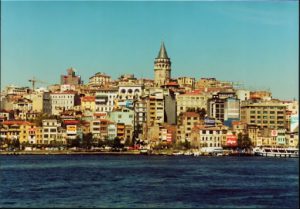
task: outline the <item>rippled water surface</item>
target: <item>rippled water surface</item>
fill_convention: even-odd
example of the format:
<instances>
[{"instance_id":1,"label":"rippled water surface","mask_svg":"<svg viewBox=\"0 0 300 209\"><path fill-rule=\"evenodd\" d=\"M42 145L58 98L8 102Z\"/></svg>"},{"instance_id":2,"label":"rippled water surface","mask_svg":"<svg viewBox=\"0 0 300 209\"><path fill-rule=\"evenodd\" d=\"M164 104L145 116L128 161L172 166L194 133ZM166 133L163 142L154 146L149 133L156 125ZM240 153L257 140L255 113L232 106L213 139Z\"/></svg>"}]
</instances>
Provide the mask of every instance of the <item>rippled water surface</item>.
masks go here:
<instances>
[{"instance_id":1,"label":"rippled water surface","mask_svg":"<svg viewBox=\"0 0 300 209\"><path fill-rule=\"evenodd\" d=\"M25 155L21 156L0 156L0 207L73 207L124 207L181 208L185 207L202 208L298 208L299 200L299 167L298 163L299 159L247 157L201 157L179 156L137 156L79 155L50 155L38 156Z\"/></svg>"}]
</instances>

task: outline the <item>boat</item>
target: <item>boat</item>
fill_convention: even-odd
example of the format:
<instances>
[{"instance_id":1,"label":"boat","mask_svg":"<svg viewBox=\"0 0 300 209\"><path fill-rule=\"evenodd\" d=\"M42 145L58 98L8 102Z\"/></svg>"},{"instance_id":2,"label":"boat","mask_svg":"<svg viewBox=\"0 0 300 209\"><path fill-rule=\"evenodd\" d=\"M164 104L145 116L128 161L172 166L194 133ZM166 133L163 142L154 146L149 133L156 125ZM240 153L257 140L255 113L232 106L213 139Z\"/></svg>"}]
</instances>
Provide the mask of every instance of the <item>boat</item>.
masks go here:
<instances>
[{"instance_id":1,"label":"boat","mask_svg":"<svg viewBox=\"0 0 300 209\"><path fill-rule=\"evenodd\" d=\"M298 158L299 156L299 149L297 148L293 148L289 147L287 148L269 147L255 147L253 150L254 155L258 156L273 157L279 157L294 158Z\"/></svg>"},{"instance_id":2,"label":"boat","mask_svg":"<svg viewBox=\"0 0 300 209\"><path fill-rule=\"evenodd\" d=\"M140 154L145 154L145 155L149 154L148 150L146 149L140 149L139 152L140 150Z\"/></svg>"},{"instance_id":3,"label":"boat","mask_svg":"<svg viewBox=\"0 0 300 209\"><path fill-rule=\"evenodd\" d=\"M172 155L178 156L179 155L183 155L184 153L180 151L178 152L173 152Z\"/></svg>"}]
</instances>

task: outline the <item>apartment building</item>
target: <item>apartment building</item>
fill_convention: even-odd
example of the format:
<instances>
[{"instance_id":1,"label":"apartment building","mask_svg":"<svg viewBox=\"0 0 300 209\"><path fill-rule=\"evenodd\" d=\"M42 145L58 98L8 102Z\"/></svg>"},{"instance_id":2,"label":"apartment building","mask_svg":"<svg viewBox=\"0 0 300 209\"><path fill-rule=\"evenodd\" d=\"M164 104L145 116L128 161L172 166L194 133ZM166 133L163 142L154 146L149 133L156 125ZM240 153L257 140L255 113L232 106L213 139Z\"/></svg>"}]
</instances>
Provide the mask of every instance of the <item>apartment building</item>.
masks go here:
<instances>
[{"instance_id":1,"label":"apartment building","mask_svg":"<svg viewBox=\"0 0 300 209\"><path fill-rule=\"evenodd\" d=\"M241 121L245 122L248 125L256 125L261 128L279 129L283 129L285 128L286 118L286 106L277 102L273 102L271 101L269 102L266 101L262 102L246 102L242 103L241 108Z\"/></svg>"},{"instance_id":2,"label":"apartment building","mask_svg":"<svg viewBox=\"0 0 300 209\"><path fill-rule=\"evenodd\" d=\"M231 127L232 125L232 121L239 120L240 120L240 102L238 98L237 100L235 93L233 92L220 92L212 96L212 98L208 100L208 114L209 116L221 121L226 125Z\"/></svg>"},{"instance_id":3,"label":"apartment building","mask_svg":"<svg viewBox=\"0 0 300 209\"><path fill-rule=\"evenodd\" d=\"M148 128L150 126L157 125L159 126L163 124L164 122L164 96L162 91L157 91L159 92L154 92L150 94L149 95L147 101L147 124Z\"/></svg>"},{"instance_id":4,"label":"apartment building","mask_svg":"<svg viewBox=\"0 0 300 209\"><path fill-rule=\"evenodd\" d=\"M81 97L81 110L84 111L88 111L86 110L93 112L95 112L95 96L83 96L85 97Z\"/></svg>"},{"instance_id":5,"label":"apartment building","mask_svg":"<svg viewBox=\"0 0 300 209\"><path fill-rule=\"evenodd\" d=\"M180 94L176 96L176 100L177 102L176 106L177 112L177 116L181 115L180 114L180 113L189 111L192 109L200 109L204 108L206 111L207 107L207 103L209 96L209 95L204 93L199 90L193 90L195 91L188 92L184 94Z\"/></svg>"},{"instance_id":6,"label":"apartment building","mask_svg":"<svg viewBox=\"0 0 300 209\"><path fill-rule=\"evenodd\" d=\"M189 77L179 77L178 76L177 81L180 87L182 87L189 91L194 90L195 88L195 78Z\"/></svg>"},{"instance_id":7,"label":"apartment building","mask_svg":"<svg viewBox=\"0 0 300 209\"><path fill-rule=\"evenodd\" d=\"M76 92L71 91L69 92L62 92L50 93L48 97L48 93L45 93L44 96L44 112L50 114L54 115L58 115L62 112L66 110L73 109L75 105L79 105L80 104L80 100Z\"/></svg>"},{"instance_id":8,"label":"apartment building","mask_svg":"<svg viewBox=\"0 0 300 209\"><path fill-rule=\"evenodd\" d=\"M226 128L223 126L212 126L198 125L194 127L191 134L191 146L196 148L209 147L221 147L222 145L223 138L227 139L226 138Z\"/></svg>"},{"instance_id":9,"label":"apartment building","mask_svg":"<svg viewBox=\"0 0 300 209\"><path fill-rule=\"evenodd\" d=\"M100 113L105 113L106 115L113 110L116 104L117 94L118 96L118 90L115 88L100 88L102 89L98 89L95 94L95 112Z\"/></svg>"},{"instance_id":10,"label":"apartment building","mask_svg":"<svg viewBox=\"0 0 300 209\"><path fill-rule=\"evenodd\" d=\"M105 73L99 72L89 78L89 82L88 85L91 86L104 86L110 83L111 81L111 76L106 75Z\"/></svg>"},{"instance_id":11,"label":"apartment building","mask_svg":"<svg viewBox=\"0 0 300 209\"><path fill-rule=\"evenodd\" d=\"M200 114L196 112L184 112L179 116L177 130L177 135L176 137L177 141L181 141L183 142L186 140L190 141L191 139L191 135L192 129L195 125L199 124L200 120Z\"/></svg>"},{"instance_id":12,"label":"apartment building","mask_svg":"<svg viewBox=\"0 0 300 209\"><path fill-rule=\"evenodd\" d=\"M61 135L60 132L61 127L61 123L57 122L59 121L55 119L46 119L42 121L42 125L43 131L42 129L43 135L43 144L52 144L54 141L63 143L64 144L66 143L65 140L63 140Z\"/></svg>"}]
</instances>

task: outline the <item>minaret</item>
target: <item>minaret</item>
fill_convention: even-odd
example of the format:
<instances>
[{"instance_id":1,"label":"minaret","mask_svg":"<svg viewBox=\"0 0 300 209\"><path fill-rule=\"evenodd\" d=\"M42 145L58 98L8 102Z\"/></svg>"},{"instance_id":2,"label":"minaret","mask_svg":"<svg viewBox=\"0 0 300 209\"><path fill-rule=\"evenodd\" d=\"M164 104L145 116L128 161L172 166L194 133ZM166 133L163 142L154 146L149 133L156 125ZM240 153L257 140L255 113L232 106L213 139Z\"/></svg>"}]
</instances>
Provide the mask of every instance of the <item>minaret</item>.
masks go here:
<instances>
[{"instance_id":1,"label":"minaret","mask_svg":"<svg viewBox=\"0 0 300 209\"><path fill-rule=\"evenodd\" d=\"M154 66L155 77L154 82L155 86L159 87L169 82L170 81L171 73L171 63L170 59L167 54L167 52L165 48L164 43L162 42L160 50L157 57L156 59L155 57Z\"/></svg>"}]
</instances>

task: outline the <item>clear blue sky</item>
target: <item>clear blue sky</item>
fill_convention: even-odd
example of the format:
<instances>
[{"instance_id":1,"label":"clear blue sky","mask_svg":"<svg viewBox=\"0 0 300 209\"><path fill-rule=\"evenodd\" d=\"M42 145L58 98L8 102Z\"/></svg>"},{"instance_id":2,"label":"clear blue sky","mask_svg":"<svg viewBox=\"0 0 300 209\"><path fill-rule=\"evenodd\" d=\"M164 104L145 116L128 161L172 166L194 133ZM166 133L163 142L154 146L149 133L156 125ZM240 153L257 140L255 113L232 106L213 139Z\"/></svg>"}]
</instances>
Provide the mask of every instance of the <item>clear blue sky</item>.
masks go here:
<instances>
[{"instance_id":1,"label":"clear blue sky","mask_svg":"<svg viewBox=\"0 0 300 209\"><path fill-rule=\"evenodd\" d=\"M299 67L298 56L299 50L298 5L298 1L234 2L126 2L61 2L57 1L41 2L2 2L1 13L1 87L11 84L22 86L32 86L27 80L33 76L39 79L51 83L59 83L61 74L66 74L66 69L73 66L86 84L89 77L98 72L104 72L114 79L125 73L133 73L138 78L143 77L154 78L153 63L158 53L161 41L165 42L166 48L172 63L172 77L191 76L197 79L204 77L214 77L220 80L237 81L243 82L246 87L266 89L270 88L275 98L286 99L298 98L298 81Z\"/></svg>"}]
</instances>

